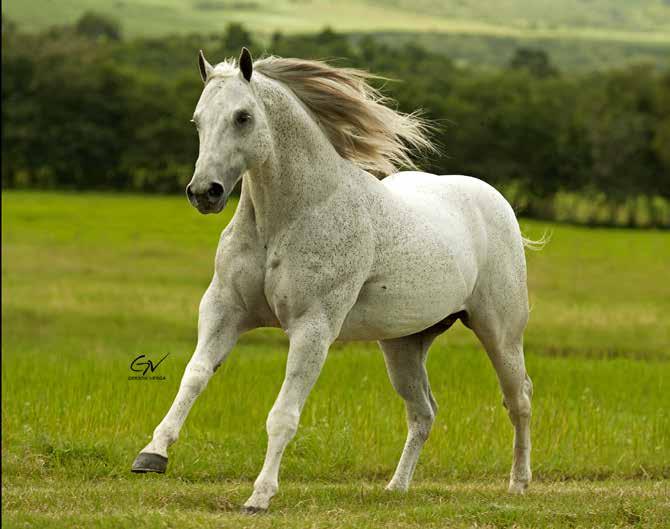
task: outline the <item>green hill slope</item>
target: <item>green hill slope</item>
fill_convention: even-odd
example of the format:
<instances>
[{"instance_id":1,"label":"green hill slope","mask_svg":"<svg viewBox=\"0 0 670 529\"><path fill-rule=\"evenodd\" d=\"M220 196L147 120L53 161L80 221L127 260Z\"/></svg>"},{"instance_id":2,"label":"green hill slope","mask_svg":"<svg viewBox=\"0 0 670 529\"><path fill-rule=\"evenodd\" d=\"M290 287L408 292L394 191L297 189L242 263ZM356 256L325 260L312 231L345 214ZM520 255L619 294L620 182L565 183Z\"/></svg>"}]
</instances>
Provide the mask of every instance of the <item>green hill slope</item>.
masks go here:
<instances>
[{"instance_id":1,"label":"green hill slope","mask_svg":"<svg viewBox=\"0 0 670 529\"><path fill-rule=\"evenodd\" d=\"M170 34L221 33L230 22L242 23L262 40L269 43L269 36L278 31L285 34L312 33L328 26L341 33L373 34L388 44L399 45L412 42L449 56L459 63L496 67L505 65L518 47L543 48L561 70L588 70L609 68L640 61L651 62L667 69L670 65L670 0L561 0L501 0L494 3L484 3L477 0L346 0L335 2L320 0L72 0L65 2L34 0L8 0L3 3L4 15L16 22L23 31L38 31L50 26L74 23L84 12L93 10L119 19L126 37L148 36L152 37Z\"/></svg>"},{"instance_id":2,"label":"green hill slope","mask_svg":"<svg viewBox=\"0 0 670 529\"><path fill-rule=\"evenodd\" d=\"M670 43L670 2L666 0L647 0L632 2L625 0L563 0L559 3L552 0L505 0L493 3L484 3L474 0L384 0L331 2L322 0L114 0L72 0L65 2L30 0L9 0L3 3L4 14L15 20L25 29L35 30L56 24L71 23L86 10L94 10L118 17L128 35L157 35L167 33L211 32L221 30L229 21L241 22L256 32L270 33L278 30L286 33L314 31L328 25L339 31L375 31L447 32L461 34L518 37L539 37L657 43Z\"/></svg>"}]
</instances>

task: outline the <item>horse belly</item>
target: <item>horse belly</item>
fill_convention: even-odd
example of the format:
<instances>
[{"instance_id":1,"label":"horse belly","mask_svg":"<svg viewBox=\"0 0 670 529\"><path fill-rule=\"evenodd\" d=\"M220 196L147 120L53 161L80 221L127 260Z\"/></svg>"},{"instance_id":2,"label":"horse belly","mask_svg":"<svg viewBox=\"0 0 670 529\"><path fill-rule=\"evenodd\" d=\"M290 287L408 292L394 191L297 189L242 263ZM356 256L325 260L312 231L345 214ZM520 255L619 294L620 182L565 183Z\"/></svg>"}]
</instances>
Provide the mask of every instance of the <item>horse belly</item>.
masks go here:
<instances>
[{"instance_id":1,"label":"horse belly","mask_svg":"<svg viewBox=\"0 0 670 529\"><path fill-rule=\"evenodd\" d=\"M372 339L388 339L417 333L441 321L450 315L464 309L478 276L480 251L475 239L482 239L481 227L474 208L465 200L460 199L455 191L445 191L446 181L436 178L398 177L387 186L389 192L376 205L375 229L378 238L374 269L361 290L358 299L345 320L340 335L341 340Z\"/></svg>"},{"instance_id":2,"label":"horse belly","mask_svg":"<svg viewBox=\"0 0 670 529\"><path fill-rule=\"evenodd\" d=\"M339 336L339 340L378 340L395 338L419 332L439 322L449 315L463 309L463 304L467 297L467 286L457 266L449 258L428 263L423 260L422 266L408 267L401 271L375 275L366 282L361 291L357 300L345 320Z\"/></svg>"}]
</instances>

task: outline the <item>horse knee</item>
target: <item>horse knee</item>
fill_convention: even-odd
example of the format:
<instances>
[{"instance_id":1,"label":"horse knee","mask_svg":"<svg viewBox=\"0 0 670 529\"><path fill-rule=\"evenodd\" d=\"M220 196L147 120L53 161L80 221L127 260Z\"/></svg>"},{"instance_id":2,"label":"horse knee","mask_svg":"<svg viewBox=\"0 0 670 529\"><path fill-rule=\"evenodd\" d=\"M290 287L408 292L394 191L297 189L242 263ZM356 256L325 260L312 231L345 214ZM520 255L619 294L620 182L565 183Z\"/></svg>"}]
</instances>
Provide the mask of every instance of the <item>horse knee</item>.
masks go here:
<instances>
[{"instance_id":1,"label":"horse knee","mask_svg":"<svg viewBox=\"0 0 670 529\"><path fill-rule=\"evenodd\" d=\"M203 391L207 384L213 372L209 367L203 364L189 364L186 369L181 385L187 388L197 395Z\"/></svg>"},{"instance_id":2,"label":"horse knee","mask_svg":"<svg viewBox=\"0 0 670 529\"><path fill-rule=\"evenodd\" d=\"M283 437L288 441L296 434L299 421L299 413L296 411L286 410L278 408L273 408L268 416L266 427L267 432L270 437Z\"/></svg>"},{"instance_id":3,"label":"horse knee","mask_svg":"<svg viewBox=\"0 0 670 529\"><path fill-rule=\"evenodd\" d=\"M508 412L509 415L513 422L519 419L528 419L531 415L531 403L530 396L524 391L516 395L512 396L505 396L503 403Z\"/></svg>"}]
</instances>

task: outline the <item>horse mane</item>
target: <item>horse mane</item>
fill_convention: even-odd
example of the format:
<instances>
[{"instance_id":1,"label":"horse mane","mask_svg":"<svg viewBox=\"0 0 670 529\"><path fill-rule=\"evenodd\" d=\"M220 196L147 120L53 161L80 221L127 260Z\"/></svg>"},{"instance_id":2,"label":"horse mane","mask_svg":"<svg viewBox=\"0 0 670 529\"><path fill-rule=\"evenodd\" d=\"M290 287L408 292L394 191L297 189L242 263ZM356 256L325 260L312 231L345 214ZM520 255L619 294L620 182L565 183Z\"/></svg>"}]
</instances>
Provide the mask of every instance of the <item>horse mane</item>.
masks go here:
<instances>
[{"instance_id":1,"label":"horse mane","mask_svg":"<svg viewBox=\"0 0 670 529\"><path fill-rule=\"evenodd\" d=\"M396 172L398 167L417 168L410 154L414 149L432 152L437 151L428 137L430 126L417 112L405 114L387 107L392 101L367 82L373 79L385 79L365 71L351 68L337 68L325 62L271 56L254 62L254 70L288 87L303 104L309 109L336 150L344 158L350 160L369 172L383 176Z\"/></svg>"}]
</instances>

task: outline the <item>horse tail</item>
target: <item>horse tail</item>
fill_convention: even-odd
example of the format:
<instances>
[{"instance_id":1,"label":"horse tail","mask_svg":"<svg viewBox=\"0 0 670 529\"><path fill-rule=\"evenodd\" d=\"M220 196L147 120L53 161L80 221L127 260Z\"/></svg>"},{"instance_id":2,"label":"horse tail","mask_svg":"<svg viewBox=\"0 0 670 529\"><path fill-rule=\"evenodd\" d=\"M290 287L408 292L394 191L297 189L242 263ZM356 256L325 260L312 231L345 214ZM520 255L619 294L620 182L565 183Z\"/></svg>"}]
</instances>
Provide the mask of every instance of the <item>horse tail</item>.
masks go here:
<instances>
[{"instance_id":1,"label":"horse tail","mask_svg":"<svg viewBox=\"0 0 670 529\"><path fill-rule=\"evenodd\" d=\"M539 239L535 240L525 237L522 233L521 238L523 247L533 251L540 251L550 242L551 238L551 233L545 231Z\"/></svg>"}]
</instances>

